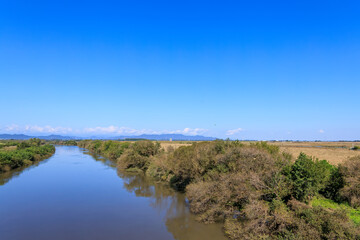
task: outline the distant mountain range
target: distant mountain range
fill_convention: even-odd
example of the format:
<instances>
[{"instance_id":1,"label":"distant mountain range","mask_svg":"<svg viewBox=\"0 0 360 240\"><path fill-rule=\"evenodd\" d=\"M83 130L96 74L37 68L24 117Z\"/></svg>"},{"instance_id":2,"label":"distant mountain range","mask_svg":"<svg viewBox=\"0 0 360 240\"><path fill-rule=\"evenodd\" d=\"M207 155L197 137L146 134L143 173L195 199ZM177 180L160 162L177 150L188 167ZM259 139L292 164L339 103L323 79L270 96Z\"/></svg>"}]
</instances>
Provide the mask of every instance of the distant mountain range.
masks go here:
<instances>
[{"instance_id":1,"label":"distant mountain range","mask_svg":"<svg viewBox=\"0 0 360 240\"><path fill-rule=\"evenodd\" d=\"M0 134L0 139L3 139L7 140L11 139L18 140L26 140L32 138L39 138L45 140L64 140L87 139L104 139L115 140L138 139L159 140L163 140L184 141L209 141L216 140L216 138L197 135L195 136L188 136L180 134L167 134L151 135L145 134L137 136L119 136L111 137L97 136L87 137L65 136L59 135L37 136L32 136L21 134Z\"/></svg>"},{"instance_id":2,"label":"distant mountain range","mask_svg":"<svg viewBox=\"0 0 360 240\"><path fill-rule=\"evenodd\" d=\"M139 139L158 140L169 140L171 139L175 141L209 141L216 140L216 138L211 137L199 136L201 135L190 136L179 134L163 134L155 135L142 134L144 135L134 136L122 136L115 138L118 139L122 139L120 140L127 139L135 139L133 138Z\"/></svg>"},{"instance_id":3,"label":"distant mountain range","mask_svg":"<svg viewBox=\"0 0 360 240\"><path fill-rule=\"evenodd\" d=\"M9 139L16 140L27 140L31 138L37 138L45 140L66 140L79 139L75 137L57 135L39 136L32 136L21 134L0 134L0 139L11 140Z\"/></svg>"}]
</instances>

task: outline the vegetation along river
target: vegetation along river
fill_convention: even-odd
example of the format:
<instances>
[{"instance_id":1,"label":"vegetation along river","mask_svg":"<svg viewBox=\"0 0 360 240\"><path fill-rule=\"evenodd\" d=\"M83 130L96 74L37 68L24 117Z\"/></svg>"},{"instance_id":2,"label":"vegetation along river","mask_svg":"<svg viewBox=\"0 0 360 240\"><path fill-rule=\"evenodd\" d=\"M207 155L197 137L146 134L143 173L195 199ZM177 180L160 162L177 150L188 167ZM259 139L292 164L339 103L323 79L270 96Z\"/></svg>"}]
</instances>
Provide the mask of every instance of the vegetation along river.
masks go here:
<instances>
[{"instance_id":1,"label":"vegetation along river","mask_svg":"<svg viewBox=\"0 0 360 240\"><path fill-rule=\"evenodd\" d=\"M184 195L173 190L165 184L155 182L141 175L118 172L111 162L101 157L92 155L85 150L77 147L57 146L55 155L35 166L29 168L20 173L16 172L0 175L0 229L1 240L23 240L88 239L185 239L189 240L214 239L225 239L224 235L219 224L206 225L195 220L195 216L189 212Z\"/></svg>"}]
</instances>

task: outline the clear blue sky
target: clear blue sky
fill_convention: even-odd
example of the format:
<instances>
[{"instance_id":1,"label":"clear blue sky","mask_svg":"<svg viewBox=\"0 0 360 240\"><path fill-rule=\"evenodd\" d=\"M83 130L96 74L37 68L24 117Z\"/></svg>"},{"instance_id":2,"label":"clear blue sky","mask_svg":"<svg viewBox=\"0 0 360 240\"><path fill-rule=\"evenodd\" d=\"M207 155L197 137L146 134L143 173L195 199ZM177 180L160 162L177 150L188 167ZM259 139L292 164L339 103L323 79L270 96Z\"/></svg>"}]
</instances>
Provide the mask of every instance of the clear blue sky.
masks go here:
<instances>
[{"instance_id":1,"label":"clear blue sky","mask_svg":"<svg viewBox=\"0 0 360 240\"><path fill-rule=\"evenodd\" d=\"M0 3L0 101L1 105L0 133L91 135L97 134L118 135L172 132L244 139L302 139L315 140L360 139L360 112L359 108L360 80L360 3L356 1L277 1L67 1L28 1L4 0Z\"/></svg>"}]
</instances>

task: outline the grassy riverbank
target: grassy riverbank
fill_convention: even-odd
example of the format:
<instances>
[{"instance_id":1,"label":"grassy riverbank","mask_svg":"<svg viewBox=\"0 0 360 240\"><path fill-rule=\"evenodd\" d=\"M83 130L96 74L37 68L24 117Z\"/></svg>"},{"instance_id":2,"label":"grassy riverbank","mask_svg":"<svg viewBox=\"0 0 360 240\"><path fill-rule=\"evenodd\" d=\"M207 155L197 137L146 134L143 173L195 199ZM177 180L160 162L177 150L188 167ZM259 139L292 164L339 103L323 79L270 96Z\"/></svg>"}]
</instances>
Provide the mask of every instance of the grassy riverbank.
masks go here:
<instances>
[{"instance_id":1,"label":"grassy riverbank","mask_svg":"<svg viewBox=\"0 0 360 240\"><path fill-rule=\"evenodd\" d=\"M281 151L278 146L261 143L244 144L237 141L218 141L194 143L189 146L181 146L176 149L169 147L166 151L162 149L159 143L149 141L127 142L105 141L87 141L79 141L77 145L116 161L119 168L131 171L139 170L159 180L166 181L179 191L185 191L189 202L191 211L197 215L199 220L207 223L216 222L224 222L224 230L227 236L232 239L360 239L360 231L358 227L360 200L360 157L352 157L339 166L331 165L325 160L320 161L301 153L297 158Z\"/></svg>"},{"instance_id":2,"label":"grassy riverbank","mask_svg":"<svg viewBox=\"0 0 360 240\"><path fill-rule=\"evenodd\" d=\"M55 147L51 145L46 144L39 139L31 139L27 141L4 141L0 142L0 173L10 171L10 170L30 165L37 161L39 161L50 157L55 151Z\"/></svg>"}]
</instances>

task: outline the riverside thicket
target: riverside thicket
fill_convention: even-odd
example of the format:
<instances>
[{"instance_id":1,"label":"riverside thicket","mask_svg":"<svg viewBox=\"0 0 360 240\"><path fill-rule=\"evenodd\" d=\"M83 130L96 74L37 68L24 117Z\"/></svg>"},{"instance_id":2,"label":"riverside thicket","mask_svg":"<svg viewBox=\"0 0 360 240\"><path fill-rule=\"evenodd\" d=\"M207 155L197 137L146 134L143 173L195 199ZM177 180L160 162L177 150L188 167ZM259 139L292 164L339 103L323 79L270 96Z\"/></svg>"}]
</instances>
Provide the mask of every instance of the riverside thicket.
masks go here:
<instances>
[{"instance_id":1,"label":"riverside thicket","mask_svg":"<svg viewBox=\"0 0 360 240\"><path fill-rule=\"evenodd\" d=\"M35 162L45 159L51 156L55 151L55 147L49 144L45 144L44 142L39 139L31 139L26 141L5 141L1 142L0 147L0 173L10 171L10 170L30 165Z\"/></svg>"},{"instance_id":2,"label":"riverside thicket","mask_svg":"<svg viewBox=\"0 0 360 240\"><path fill-rule=\"evenodd\" d=\"M117 162L118 167L125 170L140 170L159 180L166 181L180 191L185 191L192 212L197 214L199 220L207 223L216 222L223 222L225 234L232 239L360 239L360 233L356 220L360 215L357 209L360 205L360 157L350 159L341 166L333 166L325 160L320 161L301 153L295 160L291 155L280 152L278 147L264 142L254 143L246 145L238 141L218 141L194 143L190 145L164 151L157 142L145 141L131 142L103 141L78 141L77 146L83 147ZM342 204L349 207L329 208L320 204L327 201L336 204ZM312 204L313 199L317 199L317 204Z\"/></svg>"}]
</instances>

